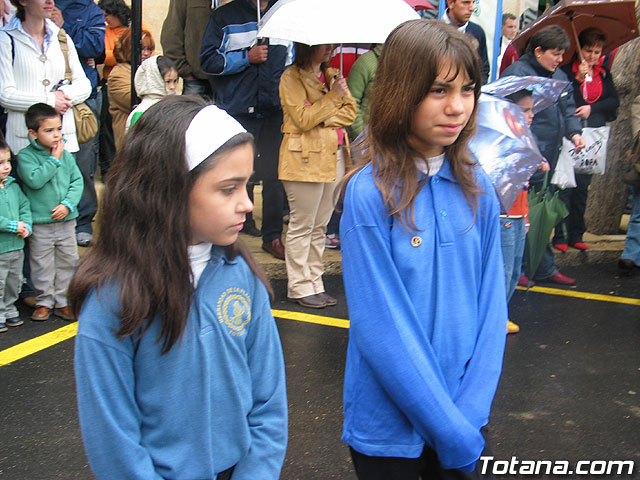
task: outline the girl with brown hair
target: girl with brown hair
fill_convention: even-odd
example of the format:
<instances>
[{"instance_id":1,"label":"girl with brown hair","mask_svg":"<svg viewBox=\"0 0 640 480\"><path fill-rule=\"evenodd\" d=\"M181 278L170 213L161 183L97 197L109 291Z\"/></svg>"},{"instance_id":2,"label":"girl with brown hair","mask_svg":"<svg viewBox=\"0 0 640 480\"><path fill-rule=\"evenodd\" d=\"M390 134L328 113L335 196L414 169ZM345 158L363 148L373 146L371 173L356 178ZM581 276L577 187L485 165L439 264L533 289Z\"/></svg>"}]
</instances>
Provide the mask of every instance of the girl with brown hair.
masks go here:
<instances>
[{"instance_id":1,"label":"girl with brown hair","mask_svg":"<svg viewBox=\"0 0 640 480\"><path fill-rule=\"evenodd\" d=\"M253 138L230 115L196 97L167 97L151 107L132 128L114 162L106 184L98 241L79 267L68 292L73 309L79 320L75 349L75 367L80 423L89 463L97 478L202 478L219 479L240 478L278 479L287 444L287 408L282 350L270 306L268 284L238 237L247 213L253 209L245 188L253 170Z\"/></svg>"},{"instance_id":2,"label":"girl with brown hair","mask_svg":"<svg viewBox=\"0 0 640 480\"><path fill-rule=\"evenodd\" d=\"M380 56L372 96L369 126L358 149L363 164L348 176L341 227L344 281L351 323L345 376L343 441L350 445L355 468L360 479L468 478L486 445L481 430L488 422L489 412L501 370L507 320L499 225L499 203L489 178L469 157L466 146L476 127L475 112L481 84L481 64L469 39L454 28L437 21L417 20L403 23L390 34Z\"/></svg>"}]
</instances>

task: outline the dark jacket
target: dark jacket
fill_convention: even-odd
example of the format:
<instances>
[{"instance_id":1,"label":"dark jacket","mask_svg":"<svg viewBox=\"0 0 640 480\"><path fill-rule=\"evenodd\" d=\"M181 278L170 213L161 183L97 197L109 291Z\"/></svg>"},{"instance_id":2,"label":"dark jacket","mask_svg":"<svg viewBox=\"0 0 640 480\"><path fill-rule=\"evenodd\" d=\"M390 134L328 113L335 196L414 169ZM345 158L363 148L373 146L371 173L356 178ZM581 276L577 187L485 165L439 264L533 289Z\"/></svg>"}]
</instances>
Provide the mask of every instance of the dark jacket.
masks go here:
<instances>
[{"instance_id":1,"label":"dark jacket","mask_svg":"<svg viewBox=\"0 0 640 480\"><path fill-rule=\"evenodd\" d=\"M200 51L203 35L211 13L211 0L170 0L168 13L162 28L161 39L163 54L175 62L180 76L184 78L190 75L202 80L207 79L200 67Z\"/></svg>"},{"instance_id":2,"label":"dark jacket","mask_svg":"<svg viewBox=\"0 0 640 480\"><path fill-rule=\"evenodd\" d=\"M570 140L574 134L580 134L582 130L580 119L574 115L576 107L571 83L569 83L556 103L535 115L531 129L538 139L538 146L542 154L549 162L552 168L555 168L562 143L563 135ZM501 76L539 76L568 81L566 74L559 68L551 72L541 66L533 56L526 54L504 71Z\"/></svg>"},{"instance_id":3,"label":"dark jacket","mask_svg":"<svg viewBox=\"0 0 640 480\"><path fill-rule=\"evenodd\" d=\"M91 98L95 97L98 83L98 74L95 68L88 65L87 58L96 58L104 53L105 19L102 10L91 0L75 0L62 11L64 21L63 28L73 41L85 74L91 83L92 89Z\"/></svg>"},{"instance_id":4,"label":"dark jacket","mask_svg":"<svg viewBox=\"0 0 640 480\"><path fill-rule=\"evenodd\" d=\"M619 106L619 98L610 71L605 68L603 73L601 73L603 89L601 96L596 102L589 104L591 107L591 113L587 121L587 127L598 127L603 126L608 122L615 120L617 116L617 110ZM562 69L572 83L574 91L574 97L576 108L587 104L580 89L581 83L577 80L572 68L573 62L562 67Z\"/></svg>"},{"instance_id":5,"label":"dark jacket","mask_svg":"<svg viewBox=\"0 0 640 480\"><path fill-rule=\"evenodd\" d=\"M474 37L478 42L478 53L482 62L482 83L485 84L488 82L490 67L488 58L485 33L482 27L472 22L468 22L466 30L466 33Z\"/></svg>"},{"instance_id":6,"label":"dark jacket","mask_svg":"<svg viewBox=\"0 0 640 480\"><path fill-rule=\"evenodd\" d=\"M203 37L200 59L202 71L207 75L216 92L217 104L232 115L243 114L269 115L281 110L278 88L281 75L291 58L291 43L269 39L268 60L261 64L250 64L248 60L248 51L256 43L257 23L255 5L249 0L235 0L213 10ZM268 9L274 4L276 0L271 0Z\"/></svg>"}]
</instances>

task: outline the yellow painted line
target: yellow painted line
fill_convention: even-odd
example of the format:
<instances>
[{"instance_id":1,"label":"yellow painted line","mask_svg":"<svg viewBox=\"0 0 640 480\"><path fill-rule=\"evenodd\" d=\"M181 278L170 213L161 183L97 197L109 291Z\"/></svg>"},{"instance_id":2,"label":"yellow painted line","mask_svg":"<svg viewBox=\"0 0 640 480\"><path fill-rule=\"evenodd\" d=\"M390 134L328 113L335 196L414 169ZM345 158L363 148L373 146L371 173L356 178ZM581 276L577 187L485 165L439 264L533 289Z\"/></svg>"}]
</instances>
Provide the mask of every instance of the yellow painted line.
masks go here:
<instances>
[{"instance_id":1,"label":"yellow painted line","mask_svg":"<svg viewBox=\"0 0 640 480\"><path fill-rule=\"evenodd\" d=\"M272 310L274 317L278 318L298 321L308 323L310 323L349 329L349 321L347 320L323 316L283 310Z\"/></svg>"},{"instance_id":2,"label":"yellow painted line","mask_svg":"<svg viewBox=\"0 0 640 480\"><path fill-rule=\"evenodd\" d=\"M593 300L633 305L640 306L640 299L631 298L585 292L545 287L534 286L530 288L530 291L537 293L541 293L553 295L557 295L578 298L588 300ZM517 286L517 290L527 290L526 287Z\"/></svg>"},{"instance_id":3,"label":"yellow painted line","mask_svg":"<svg viewBox=\"0 0 640 480\"><path fill-rule=\"evenodd\" d=\"M50 347L76 335L77 331L77 321L56 330L16 345L0 352L0 367L16 361ZM535 286L530 289L533 293L539 293L564 296L585 299L640 306L640 299L615 296ZM347 329L349 328L349 320L298 312L273 309L272 314L277 318ZM527 288L518 286L519 291Z\"/></svg>"},{"instance_id":4,"label":"yellow painted line","mask_svg":"<svg viewBox=\"0 0 640 480\"><path fill-rule=\"evenodd\" d=\"M0 352L0 367L16 361L45 349L70 338L76 335L77 331L77 321L56 330L16 345Z\"/></svg>"}]
</instances>

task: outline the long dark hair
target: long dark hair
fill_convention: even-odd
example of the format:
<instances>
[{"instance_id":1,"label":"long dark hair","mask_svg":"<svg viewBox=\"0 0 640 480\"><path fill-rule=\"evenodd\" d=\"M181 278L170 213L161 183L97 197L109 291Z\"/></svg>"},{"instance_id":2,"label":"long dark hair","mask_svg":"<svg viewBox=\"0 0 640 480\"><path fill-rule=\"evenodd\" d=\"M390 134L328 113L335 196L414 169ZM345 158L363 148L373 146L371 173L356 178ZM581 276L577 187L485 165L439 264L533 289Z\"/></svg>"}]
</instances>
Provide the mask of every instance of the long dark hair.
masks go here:
<instances>
[{"instance_id":1,"label":"long dark hair","mask_svg":"<svg viewBox=\"0 0 640 480\"><path fill-rule=\"evenodd\" d=\"M479 59L468 37L451 26L435 20L413 20L401 24L389 35L380 55L371 99L368 132L361 143L355 146L356 153L361 150L364 163L345 178L344 185L360 169L369 163L373 164L375 182L391 215L398 218L401 223L412 230L416 229L413 213L414 200L427 179L420 181L414 161L423 155L411 145L410 138L414 115L419 105L429 92L443 65L450 61L453 67L450 76L455 77L458 73L465 72L474 84L475 103L472 115L454 143L444 148L453 173L471 206L476 208L479 189L475 180L474 167L467 151L467 143L476 130L476 111L481 85L481 71Z\"/></svg>"},{"instance_id":2,"label":"long dark hair","mask_svg":"<svg viewBox=\"0 0 640 480\"><path fill-rule=\"evenodd\" d=\"M98 290L105 286L115 285L119 293L120 328L116 333L121 337L145 333L152 321L158 320L162 324L158 340L162 342L162 353L167 353L181 337L185 329L193 290L191 283L191 270L188 254L190 235L188 202L190 191L198 176L214 167L223 152L253 140L250 134L235 137L214 153L198 167L190 172L185 160L185 132L193 118L208 103L196 96L173 96L165 98L150 108L134 126L128 135L111 168L102 198L99 220L99 233L94 247L81 262L71 282L68 295L72 310L78 317L83 303L92 290ZM239 240L224 249L229 259L241 255L271 293L268 282L251 257L243 243Z\"/></svg>"}]
</instances>

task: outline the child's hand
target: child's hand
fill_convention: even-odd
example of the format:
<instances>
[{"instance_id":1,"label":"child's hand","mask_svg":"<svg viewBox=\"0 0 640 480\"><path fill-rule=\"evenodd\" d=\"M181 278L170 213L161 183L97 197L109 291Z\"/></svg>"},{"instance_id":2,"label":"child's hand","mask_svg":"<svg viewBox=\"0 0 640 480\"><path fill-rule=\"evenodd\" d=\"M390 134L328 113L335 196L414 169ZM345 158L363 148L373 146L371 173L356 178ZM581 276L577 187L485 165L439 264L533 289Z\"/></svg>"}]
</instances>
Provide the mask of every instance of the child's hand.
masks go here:
<instances>
[{"instance_id":1,"label":"child's hand","mask_svg":"<svg viewBox=\"0 0 640 480\"><path fill-rule=\"evenodd\" d=\"M63 220L70 212L69 208L62 204L57 205L52 211L52 213L51 217L55 220Z\"/></svg>"},{"instance_id":2,"label":"child's hand","mask_svg":"<svg viewBox=\"0 0 640 480\"><path fill-rule=\"evenodd\" d=\"M545 158L541 163L539 167L539 171L544 172L542 173L550 171L550 166L547 160Z\"/></svg>"},{"instance_id":3,"label":"child's hand","mask_svg":"<svg viewBox=\"0 0 640 480\"><path fill-rule=\"evenodd\" d=\"M28 237L30 233L24 222L20 221L18 221L16 234L21 237L24 238Z\"/></svg>"},{"instance_id":4,"label":"child's hand","mask_svg":"<svg viewBox=\"0 0 640 480\"><path fill-rule=\"evenodd\" d=\"M64 142L62 139L54 143L52 150L51 155L57 159L60 160L64 150Z\"/></svg>"}]
</instances>

